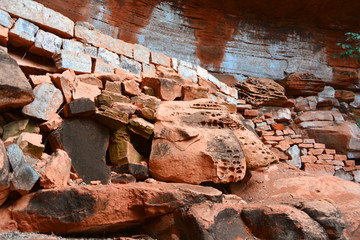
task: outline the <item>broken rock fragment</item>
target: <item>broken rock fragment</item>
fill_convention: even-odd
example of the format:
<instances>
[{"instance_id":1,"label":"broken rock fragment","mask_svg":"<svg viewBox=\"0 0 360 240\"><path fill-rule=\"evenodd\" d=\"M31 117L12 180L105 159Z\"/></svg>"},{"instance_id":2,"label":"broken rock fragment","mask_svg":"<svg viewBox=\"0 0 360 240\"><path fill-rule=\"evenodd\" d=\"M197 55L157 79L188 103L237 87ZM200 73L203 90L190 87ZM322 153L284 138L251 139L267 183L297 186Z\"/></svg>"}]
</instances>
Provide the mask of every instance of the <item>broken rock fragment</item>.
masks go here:
<instances>
[{"instance_id":1,"label":"broken rock fragment","mask_svg":"<svg viewBox=\"0 0 360 240\"><path fill-rule=\"evenodd\" d=\"M3 142L0 138L0 206L5 202L10 192L10 165L8 159L6 150Z\"/></svg>"},{"instance_id":2,"label":"broken rock fragment","mask_svg":"<svg viewBox=\"0 0 360 240\"><path fill-rule=\"evenodd\" d=\"M22 111L23 114L43 120L48 120L59 108L63 102L63 96L60 90L53 85L48 83L43 83L39 85L34 89L35 100L31 103L25 106Z\"/></svg>"},{"instance_id":3,"label":"broken rock fragment","mask_svg":"<svg viewBox=\"0 0 360 240\"><path fill-rule=\"evenodd\" d=\"M11 58L7 53L0 49L0 109L7 107L15 108L24 106L28 104L34 100L33 92L30 84L27 80L24 74L18 65L15 59Z\"/></svg>"},{"instance_id":4,"label":"broken rock fragment","mask_svg":"<svg viewBox=\"0 0 360 240\"><path fill-rule=\"evenodd\" d=\"M25 162L19 166L13 173L12 177L11 178L11 190L19 192L21 195L25 195L31 191L35 184L38 180L40 176L39 175L36 171L29 163Z\"/></svg>"}]
</instances>

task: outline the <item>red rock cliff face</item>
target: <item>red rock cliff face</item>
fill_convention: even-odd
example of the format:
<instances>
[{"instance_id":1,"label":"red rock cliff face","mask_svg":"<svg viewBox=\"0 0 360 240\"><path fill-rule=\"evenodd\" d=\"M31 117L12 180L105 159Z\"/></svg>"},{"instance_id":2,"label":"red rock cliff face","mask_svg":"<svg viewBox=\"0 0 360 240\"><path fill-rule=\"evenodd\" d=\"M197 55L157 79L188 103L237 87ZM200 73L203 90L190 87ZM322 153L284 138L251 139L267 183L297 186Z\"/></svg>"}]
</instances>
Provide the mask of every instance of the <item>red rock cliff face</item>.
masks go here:
<instances>
[{"instance_id":1,"label":"red rock cliff face","mask_svg":"<svg viewBox=\"0 0 360 240\"><path fill-rule=\"evenodd\" d=\"M345 5L342 1L328 0L317 1L313 0L295 1L281 0L274 4L264 0L247 0L243 1L229 0L218 1L214 0L62 0L36 0L39 2L77 21L87 21L93 24L103 32L126 41L143 44L152 50L162 52L168 55L199 64L211 70L237 76L269 77L275 79L282 79L289 72L310 72L317 75L338 88L358 89L358 65L351 62L342 62L333 59L332 54L337 51L335 43L343 40L343 34L348 31L357 31L360 20L357 10L360 6L360 1L350 0ZM343 74L344 70L354 72L355 76L347 77Z\"/></svg>"}]
</instances>

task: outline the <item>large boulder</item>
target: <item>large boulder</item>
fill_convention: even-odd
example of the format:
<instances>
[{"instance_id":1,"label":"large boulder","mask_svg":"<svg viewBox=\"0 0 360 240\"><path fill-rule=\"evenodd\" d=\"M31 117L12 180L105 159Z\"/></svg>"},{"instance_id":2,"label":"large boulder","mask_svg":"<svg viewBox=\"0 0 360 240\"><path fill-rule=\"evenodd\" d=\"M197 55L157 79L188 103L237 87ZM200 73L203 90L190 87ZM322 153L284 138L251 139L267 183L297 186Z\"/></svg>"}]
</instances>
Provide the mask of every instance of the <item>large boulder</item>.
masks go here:
<instances>
[{"instance_id":1,"label":"large boulder","mask_svg":"<svg viewBox=\"0 0 360 240\"><path fill-rule=\"evenodd\" d=\"M215 202L222 202L222 193L214 188L184 184L158 183L150 183L117 184L104 186L100 185L94 186L62 187L46 190L41 190L23 197L16 202L12 208L12 214L13 218L18 224L20 230L24 232L34 232L64 234L79 233L90 235L96 233L112 232L139 225L147 219L172 212L180 207L187 207L193 204L202 202L207 200Z\"/></svg>"},{"instance_id":2,"label":"large boulder","mask_svg":"<svg viewBox=\"0 0 360 240\"><path fill-rule=\"evenodd\" d=\"M285 204L294 206L306 213L322 225L326 229L329 236L340 235L344 226L344 235L350 239L358 239L360 236L360 211L358 207L360 203L360 185L356 183L350 182L336 177L324 175L311 175L295 168L285 163L280 163L262 171L251 171L252 177L247 183L231 183L231 192L243 198L246 202L263 205L281 204ZM334 206L326 204L315 202L320 200L321 201L325 200ZM273 229L273 225L268 225L268 228ZM340 223L337 226L334 222ZM313 209L316 208L317 212Z\"/></svg>"},{"instance_id":3,"label":"large boulder","mask_svg":"<svg viewBox=\"0 0 360 240\"><path fill-rule=\"evenodd\" d=\"M0 78L0 108L11 107L15 108L24 106L34 100L34 97L31 86L24 74L19 67L16 61L7 54L7 53L0 49L0 67L1 71Z\"/></svg>"},{"instance_id":4,"label":"large boulder","mask_svg":"<svg viewBox=\"0 0 360 240\"><path fill-rule=\"evenodd\" d=\"M236 182L244 179L247 164L253 168L261 166L266 166L277 159L261 142L254 132L250 131L238 115L232 113L236 112L236 106L222 102L216 102L205 99L183 102L162 102L157 111L153 142L149 165L149 169L153 177L160 180L191 183L198 184L202 182L214 182L219 183Z\"/></svg>"},{"instance_id":5,"label":"large boulder","mask_svg":"<svg viewBox=\"0 0 360 240\"><path fill-rule=\"evenodd\" d=\"M72 161L72 164L75 170L83 180L87 183L94 180L99 180L104 184L108 183L110 179L110 171L106 164L106 154L109 138L109 133L106 128L90 119L84 118L72 118L74 119L65 120L61 126L51 133L49 141L51 146L54 151L57 149L61 149L66 151Z\"/></svg>"}]
</instances>

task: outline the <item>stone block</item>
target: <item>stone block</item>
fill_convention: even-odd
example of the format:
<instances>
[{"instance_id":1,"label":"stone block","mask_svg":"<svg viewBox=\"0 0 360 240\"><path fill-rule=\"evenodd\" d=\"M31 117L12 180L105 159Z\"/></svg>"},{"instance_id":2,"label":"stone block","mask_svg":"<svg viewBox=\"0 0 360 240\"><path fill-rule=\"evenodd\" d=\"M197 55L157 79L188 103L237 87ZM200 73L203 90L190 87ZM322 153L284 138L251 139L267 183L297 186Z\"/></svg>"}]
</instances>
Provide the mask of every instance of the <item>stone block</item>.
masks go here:
<instances>
[{"instance_id":1,"label":"stone block","mask_svg":"<svg viewBox=\"0 0 360 240\"><path fill-rule=\"evenodd\" d=\"M8 162L9 160L10 165L13 170L14 171L25 162L25 160L23 152L17 144L11 144L6 148L7 152Z\"/></svg>"},{"instance_id":2,"label":"stone block","mask_svg":"<svg viewBox=\"0 0 360 240\"><path fill-rule=\"evenodd\" d=\"M111 183L114 184L125 184L134 183L136 182L136 178L133 175L125 173L126 174L114 174L112 173L111 179Z\"/></svg>"},{"instance_id":3,"label":"stone block","mask_svg":"<svg viewBox=\"0 0 360 240\"><path fill-rule=\"evenodd\" d=\"M285 126L283 124L279 123L273 123L272 125L271 123L271 128L274 130L281 130L281 131L285 129Z\"/></svg>"},{"instance_id":4,"label":"stone block","mask_svg":"<svg viewBox=\"0 0 360 240\"><path fill-rule=\"evenodd\" d=\"M314 143L314 148L317 149L325 149L325 144L319 143Z\"/></svg>"},{"instance_id":5,"label":"stone block","mask_svg":"<svg viewBox=\"0 0 360 240\"><path fill-rule=\"evenodd\" d=\"M315 139L303 139L303 143L308 144L312 143L313 145L315 143Z\"/></svg>"},{"instance_id":6,"label":"stone block","mask_svg":"<svg viewBox=\"0 0 360 240\"><path fill-rule=\"evenodd\" d=\"M48 83L43 83L34 88L34 93L35 97L34 101L27 105L23 107L22 112L23 114L43 120L49 120L52 114L56 113L59 108L63 102L63 96L60 90L53 85Z\"/></svg>"},{"instance_id":7,"label":"stone block","mask_svg":"<svg viewBox=\"0 0 360 240\"><path fill-rule=\"evenodd\" d=\"M149 49L144 46L137 44L135 44L134 47L134 60L147 64L149 64L150 57L150 53Z\"/></svg>"},{"instance_id":8,"label":"stone block","mask_svg":"<svg viewBox=\"0 0 360 240\"><path fill-rule=\"evenodd\" d=\"M310 150L309 148L309 153L316 156L319 155L321 155L324 151L324 149L317 149L311 148Z\"/></svg>"},{"instance_id":9,"label":"stone block","mask_svg":"<svg viewBox=\"0 0 360 240\"><path fill-rule=\"evenodd\" d=\"M63 43L62 48L63 50L67 50L73 52L85 53L85 51L84 44L75 40L63 39ZM87 52L86 54L88 54ZM97 57L97 54L96 55Z\"/></svg>"},{"instance_id":10,"label":"stone block","mask_svg":"<svg viewBox=\"0 0 360 240\"><path fill-rule=\"evenodd\" d=\"M198 83L197 72L195 69L192 69L185 66L180 65L178 69L178 72L179 74L182 78L190 80L195 83Z\"/></svg>"},{"instance_id":11,"label":"stone block","mask_svg":"<svg viewBox=\"0 0 360 240\"><path fill-rule=\"evenodd\" d=\"M334 165L333 167L332 165L318 164L304 163L304 171L311 174L320 175L328 175L333 176L335 173Z\"/></svg>"},{"instance_id":12,"label":"stone block","mask_svg":"<svg viewBox=\"0 0 360 240\"><path fill-rule=\"evenodd\" d=\"M209 98L209 90L208 88L196 85L183 85L182 88L182 99L185 101L197 99L202 98Z\"/></svg>"},{"instance_id":13,"label":"stone block","mask_svg":"<svg viewBox=\"0 0 360 240\"><path fill-rule=\"evenodd\" d=\"M98 57L106 63L112 66L114 66L114 68L119 68L120 66L120 59L118 55L119 54L114 53L110 51L100 47L98 50Z\"/></svg>"},{"instance_id":14,"label":"stone block","mask_svg":"<svg viewBox=\"0 0 360 240\"><path fill-rule=\"evenodd\" d=\"M308 155L304 156L301 156L301 162L304 163L312 163L312 164L316 162L317 161L317 157Z\"/></svg>"},{"instance_id":15,"label":"stone block","mask_svg":"<svg viewBox=\"0 0 360 240\"><path fill-rule=\"evenodd\" d=\"M27 47L33 44L35 40L35 36L39 29L39 27L32 23L25 20L21 18L19 18L16 22L12 29L10 30L9 35L9 40L13 46L23 46Z\"/></svg>"},{"instance_id":16,"label":"stone block","mask_svg":"<svg viewBox=\"0 0 360 240\"><path fill-rule=\"evenodd\" d=\"M344 160L345 166L350 167L354 167L355 165L355 160Z\"/></svg>"},{"instance_id":17,"label":"stone block","mask_svg":"<svg viewBox=\"0 0 360 240\"><path fill-rule=\"evenodd\" d=\"M260 112L256 109L245 109L244 114L245 117L251 117L249 118L257 117L259 113Z\"/></svg>"},{"instance_id":18,"label":"stone block","mask_svg":"<svg viewBox=\"0 0 360 240\"><path fill-rule=\"evenodd\" d=\"M208 74L209 74L207 70L199 66L196 67L197 74L198 76L204 79L208 79Z\"/></svg>"},{"instance_id":19,"label":"stone block","mask_svg":"<svg viewBox=\"0 0 360 240\"><path fill-rule=\"evenodd\" d=\"M346 180L351 181L355 180L354 179L353 175L349 172L344 171L343 169L340 169L335 171L335 175L333 176Z\"/></svg>"},{"instance_id":20,"label":"stone block","mask_svg":"<svg viewBox=\"0 0 360 240\"><path fill-rule=\"evenodd\" d=\"M95 114L96 108L94 101L93 101L88 98L78 98L80 99L75 99L75 100L69 103L64 106L63 111L65 117L88 117Z\"/></svg>"},{"instance_id":21,"label":"stone block","mask_svg":"<svg viewBox=\"0 0 360 240\"><path fill-rule=\"evenodd\" d=\"M316 157L320 160L334 160L334 155L321 154Z\"/></svg>"},{"instance_id":22,"label":"stone block","mask_svg":"<svg viewBox=\"0 0 360 240\"><path fill-rule=\"evenodd\" d=\"M178 71L178 69L180 62L179 60L175 58L171 58L171 68L175 70L176 71Z\"/></svg>"},{"instance_id":23,"label":"stone block","mask_svg":"<svg viewBox=\"0 0 360 240\"><path fill-rule=\"evenodd\" d=\"M84 48L85 55L86 54L90 56L95 59L98 57L98 48L90 45L85 45Z\"/></svg>"},{"instance_id":24,"label":"stone block","mask_svg":"<svg viewBox=\"0 0 360 240\"><path fill-rule=\"evenodd\" d=\"M171 79L163 78L151 78L145 77L147 78L144 78L141 86L143 87L146 86L152 88L155 92L155 96L163 100L167 101L171 101L178 97L181 97L181 91L182 87L179 85L177 81Z\"/></svg>"},{"instance_id":25,"label":"stone block","mask_svg":"<svg viewBox=\"0 0 360 240\"><path fill-rule=\"evenodd\" d=\"M141 118L131 118L129 122L129 129L136 134L137 134L147 139L150 139L154 132L154 124L151 123Z\"/></svg>"},{"instance_id":26,"label":"stone block","mask_svg":"<svg viewBox=\"0 0 360 240\"><path fill-rule=\"evenodd\" d=\"M4 143L1 139L0 141L0 206L5 202L7 198L10 193L10 169L11 171L10 165L8 159L8 157Z\"/></svg>"},{"instance_id":27,"label":"stone block","mask_svg":"<svg viewBox=\"0 0 360 240\"><path fill-rule=\"evenodd\" d=\"M140 76L142 71L142 67L141 63L129 58L122 55L121 54L120 61L120 68L124 70L135 74Z\"/></svg>"},{"instance_id":28,"label":"stone block","mask_svg":"<svg viewBox=\"0 0 360 240\"><path fill-rule=\"evenodd\" d=\"M92 67L92 61L90 56L85 54L73 52L65 50L62 50L60 53L53 56L54 62L55 60L56 69L62 71L69 69L73 70L77 73L91 73Z\"/></svg>"},{"instance_id":29,"label":"stone block","mask_svg":"<svg viewBox=\"0 0 360 240\"><path fill-rule=\"evenodd\" d=\"M151 52L151 60L150 62L156 65L161 65L166 67L170 67L171 66L171 62L170 57L167 56L161 53L153 52Z\"/></svg>"},{"instance_id":30,"label":"stone block","mask_svg":"<svg viewBox=\"0 0 360 240\"><path fill-rule=\"evenodd\" d=\"M19 166L14 172L11 179L11 190L19 192L21 195L25 195L30 192L33 187L40 177L38 173L35 170L29 163L25 162Z\"/></svg>"},{"instance_id":31,"label":"stone block","mask_svg":"<svg viewBox=\"0 0 360 240\"><path fill-rule=\"evenodd\" d=\"M142 78L147 77L155 77L156 75L156 70L155 65L151 64L148 64L142 63L142 71L141 76Z\"/></svg>"},{"instance_id":32,"label":"stone block","mask_svg":"<svg viewBox=\"0 0 360 240\"><path fill-rule=\"evenodd\" d=\"M79 81L74 84L73 92L73 99L87 98L91 100L91 101L95 101L95 98L99 95L101 94L101 90L96 86Z\"/></svg>"},{"instance_id":33,"label":"stone block","mask_svg":"<svg viewBox=\"0 0 360 240\"><path fill-rule=\"evenodd\" d=\"M39 25L46 30L65 38L69 38L73 37L74 33L74 22L68 18L55 11L45 7L41 4L31 0L0 0L0 8L8 12L12 15L26 19Z\"/></svg>"},{"instance_id":34,"label":"stone block","mask_svg":"<svg viewBox=\"0 0 360 240\"><path fill-rule=\"evenodd\" d=\"M100 59L96 59L95 62L95 66L93 71L95 74L114 73L115 67L115 66L109 64Z\"/></svg>"},{"instance_id":35,"label":"stone block","mask_svg":"<svg viewBox=\"0 0 360 240\"><path fill-rule=\"evenodd\" d=\"M3 126L4 131L3 136L3 140L5 141L9 138L13 137L18 136L23 132L39 133L40 131L39 127L37 126L35 122L29 119L21 119L23 120L14 121L7 124Z\"/></svg>"},{"instance_id":36,"label":"stone block","mask_svg":"<svg viewBox=\"0 0 360 240\"><path fill-rule=\"evenodd\" d=\"M298 147L303 148L313 148L313 144L311 143L306 143L308 144L303 143L298 145L300 146Z\"/></svg>"},{"instance_id":37,"label":"stone block","mask_svg":"<svg viewBox=\"0 0 360 240\"><path fill-rule=\"evenodd\" d=\"M120 110L115 109L102 105L96 112L95 116L95 120L99 122L108 128L112 130L116 130L128 124L129 122L129 114L126 113Z\"/></svg>"},{"instance_id":38,"label":"stone block","mask_svg":"<svg viewBox=\"0 0 360 240\"><path fill-rule=\"evenodd\" d=\"M88 84L96 86L100 89L103 89L103 81L91 74L83 74L81 75L77 75L76 78L75 82L79 82L78 81Z\"/></svg>"},{"instance_id":39,"label":"stone block","mask_svg":"<svg viewBox=\"0 0 360 240\"><path fill-rule=\"evenodd\" d=\"M68 70L67 70L61 74L54 74L51 76L53 84L59 89L60 89L63 95L65 102L67 103L71 102L73 98L72 95L73 86L74 84L76 75L72 69Z\"/></svg>"},{"instance_id":40,"label":"stone block","mask_svg":"<svg viewBox=\"0 0 360 240\"><path fill-rule=\"evenodd\" d=\"M60 52L63 41L62 39L54 34L47 32L44 31L40 29L37 33L35 39L34 45L31 46L29 51L36 54L41 55L48 57L50 57L54 54Z\"/></svg>"},{"instance_id":41,"label":"stone block","mask_svg":"<svg viewBox=\"0 0 360 240\"><path fill-rule=\"evenodd\" d=\"M0 9L0 25L8 29L10 29L13 25L15 21L12 19L8 12L4 11Z\"/></svg>"},{"instance_id":42,"label":"stone block","mask_svg":"<svg viewBox=\"0 0 360 240\"><path fill-rule=\"evenodd\" d=\"M104 48L110 51L115 53L124 55L133 58L133 52L134 48L133 44L130 44L118 39L115 39L108 35L101 33L100 31L96 30L94 26L86 22L77 22L75 26L75 36L79 41L98 47Z\"/></svg>"}]
</instances>

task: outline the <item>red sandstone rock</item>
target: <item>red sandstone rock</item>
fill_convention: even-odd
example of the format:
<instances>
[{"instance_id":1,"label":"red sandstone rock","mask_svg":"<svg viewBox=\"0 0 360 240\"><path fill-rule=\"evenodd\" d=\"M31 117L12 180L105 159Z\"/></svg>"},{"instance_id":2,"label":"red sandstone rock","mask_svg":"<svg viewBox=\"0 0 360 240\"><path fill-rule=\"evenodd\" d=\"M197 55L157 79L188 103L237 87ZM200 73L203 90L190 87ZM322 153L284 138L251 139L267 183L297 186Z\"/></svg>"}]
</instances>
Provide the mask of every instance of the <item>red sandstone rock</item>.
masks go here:
<instances>
[{"instance_id":1,"label":"red sandstone rock","mask_svg":"<svg viewBox=\"0 0 360 240\"><path fill-rule=\"evenodd\" d=\"M153 52L151 52L151 60L150 58L151 63L158 65L162 65L163 66L168 67L172 66L170 64L170 58L167 56L161 53Z\"/></svg>"},{"instance_id":2,"label":"red sandstone rock","mask_svg":"<svg viewBox=\"0 0 360 240\"><path fill-rule=\"evenodd\" d=\"M9 29L0 25L0 45L3 46L7 46L7 44L9 37L8 38L9 33Z\"/></svg>"},{"instance_id":3,"label":"red sandstone rock","mask_svg":"<svg viewBox=\"0 0 360 240\"><path fill-rule=\"evenodd\" d=\"M0 78L0 108L11 107L18 108L16 107L21 107L33 101L34 97L31 87L25 76L19 67L15 60L2 50L0 50L0 67L1 71Z\"/></svg>"},{"instance_id":4,"label":"red sandstone rock","mask_svg":"<svg viewBox=\"0 0 360 240\"><path fill-rule=\"evenodd\" d=\"M281 106L287 103L287 99L285 95L284 88L274 81L270 79L260 78L248 78L241 82L236 83L236 89L238 90L239 98L246 99L247 103L251 103L252 105L259 106L268 105L277 106Z\"/></svg>"},{"instance_id":5,"label":"red sandstone rock","mask_svg":"<svg viewBox=\"0 0 360 240\"><path fill-rule=\"evenodd\" d=\"M140 91L139 85L136 81L132 80L129 80L122 82L123 92L126 95L133 96L140 95L141 93L141 89Z\"/></svg>"},{"instance_id":6,"label":"red sandstone rock","mask_svg":"<svg viewBox=\"0 0 360 240\"><path fill-rule=\"evenodd\" d=\"M73 99L87 98L91 100L91 101L95 101L95 97L96 97L101 94L101 90L96 86L82 82L81 81L79 82L75 82L74 86L72 91Z\"/></svg>"},{"instance_id":7,"label":"red sandstone rock","mask_svg":"<svg viewBox=\"0 0 360 240\"><path fill-rule=\"evenodd\" d=\"M317 157L313 156L301 156L301 159L302 163L315 163L317 161Z\"/></svg>"},{"instance_id":8,"label":"red sandstone rock","mask_svg":"<svg viewBox=\"0 0 360 240\"><path fill-rule=\"evenodd\" d=\"M317 200L325 200L332 202L335 207L339 209L345 223L344 235L351 239L359 237L360 213L357 207L360 201L360 185L335 177L323 175L317 176L313 176L282 163L278 165L272 165L268 170L260 171L252 171L252 178L246 183L236 183L231 185L232 192L247 201L270 204L284 203L289 203L312 199ZM292 197L289 198L289 192L291 192Z\"/></svg>"},{"instance_id":9,"label":"red sandstone rock","mask_svg":"<svg viewBox=\"0 0 360 240\"><path fill-rule=\"evenodd\" d=\"M205 87L193 85L183 85L182 88L182 98L184 101L193 100L201 98L209 98L208 91L209 93L209 89Z\"/></svg>"},{"instance_id":10,"label":"red sandstone rock","mask_svg":"<svg viewBox=\"0 0 360 240\"><path fill-rule=\"evenodd\" d=\"M49 119L49 120L39 125L40 128L42 132L50 132L58 128L63 123L63 119L57 114L53 114Z\"/></svg>"},{"instance_id":11,"label":"red sandstone rock","mask_svg":"<svg viewBox=\"0 0 360 240\"><path fill-rule=\"evenodd\" d=\"M285 87L286 93L288 95L292 96L311 95L316 96L319 92L323 91L325 86L325 82L311 73L293 73L288 76L280 82L281 85Z\"/></svg>"},{"instance_id":12,"label":"red sandstone rock","mask_svg":"<svg viewBox=\"0 0 360 240\"><path fill-rule=\"evenodd\" d=\"M105 162L107 146L109 139L109 134L107 129L90 119L80 118L72 118L74 119L65 120L63 124L51 134L49 139L51 147L54 151L57 149L62 149L66 151L71 159L73 167L82 179L88 183L93 180L99 180L104 184L108 183L110 176L110 171Z\"/></svg>"},{"instance_id":13,"label":"red sandstone rock","mask_svg":"<svg viewBox=\"0 0 360 240\"><path fill-rule=\"evenodd\" d=\"M60 75L57 74L51 75L52 81L55 86L62 91L66 103L70 103L72 100L72 95L71 91L72 91L75 80L75 75L74 71L70 70L67 70Z\"/></svg>"},{"instance_id":14,"label":"red sandstone rock","mask_svg":"<svg viewBox=\"0 0 360 240\"><path fill-rule=\"evenodd\" d=\"M346 102L349 103L354 101L355 99L355 93L351 91L345 90L336 90L335 94L335 98L336 98L340 101Z\"/></svg>"},{"instance_id":15,"label":"red sandstone rock","mask_svg":"<svg viewBox=\"0 0 360 240\"><path fill-rule=\"evenodd\" d=\"M245 109L244 114L245 117L252 117L250 118L254 117L257 117L259 113L260 112L256 109Z\"/></svg>"},{"instance_id":16,"label":"red sandstone rock","mask_svg":"<svg viewBox=\"0 0 360 240\"><path fill-rule=\"evenodd\" d=\"M145 77L147 78L144 78L141 86L144 87L144 86L151 87L155 92L155 96L163 100L170 101L171 101L178 97L181 97L181 85L177 82L175 80L163 78L151 78Z\"/></svg>"},{"instance_id":17,"label":"red sandstone rock","mask_svg":"<svg viewBox=\"0 0 360 240\"><path fill-rule=\"evenodd\" d=\"M66 152L58 148L51 156L48 160L46 164L42 169L40 173L40 185L46 189L58 187L67 186L70 176L71 164L71 160Z\"/></svg>"},{"instance_id":18,"label":"red sandstone rock","mask_svg":"<svg viewBox=\"0 0 360 240\"><path fill-rule=\"evenodd\" d=\"M42 143L42 135L34 133L23 132L18 138L16 143L24 153L25 155L29 155L31 157L37 158L41 157L42 154L45 148L45 147Z\"/></svg>"},{"instance_id":19,"label":"red sandstone rock","mask_svg":"<svg viewBox=\"0 0 360 240\"><path fill-rule=\"evenodd\" d=\"M327 235L325 230L318 222L311 218L305 213L291 206L278 204L270 205L250 204L244 206L241 215L244 220L257 237L265 239L282 239L288 236L293 239L327 239Z\"/></svg>"},{"instance_id":20,"label":"red sandstone rock","mask_svg":"<svg viewBox=\"0 0 360 240\"><path fill-rule=\"evenodd\" d=\"M273 123L275 124L271 124L272 129L275 130L284 130L285 128L286 127L282 124L278 123Z\"/></svg>"},{"instance_id":21,"label":"red sandstone rock","mask_svg":"<svg viewBox=\"0 0 360 240\"><path fill-rule=\"evenodd\" d=\"M335 173L334 166L324 164L317 164L305 163L304 166L304 170L305 172L317 175L328 175L333 176Z\"/></svg>"},{"instance_id":22,"label":"red sandstone rock","mask_svg":"<svg viewBox=\"0 0 360 240\"><path fill-rule=\"evenodd\" d=\"M159 183L136 183L132 184L117 184L105 186L98 185L94 186L60 187L55 189L43 190L28 195L20 199L13 205L12 210L13 219L17 222L21 231L26 232L57 233L56 234L84 233L89 234L108 232L113 232L139 225L148 219L169 213L180 207L187 207L193 204L208 200L218 202L222 201L222 196L221 192L213 188L183 184ZM54 206L56 206L57 211L54 211Z\"/></svg>"}]
</instances>

